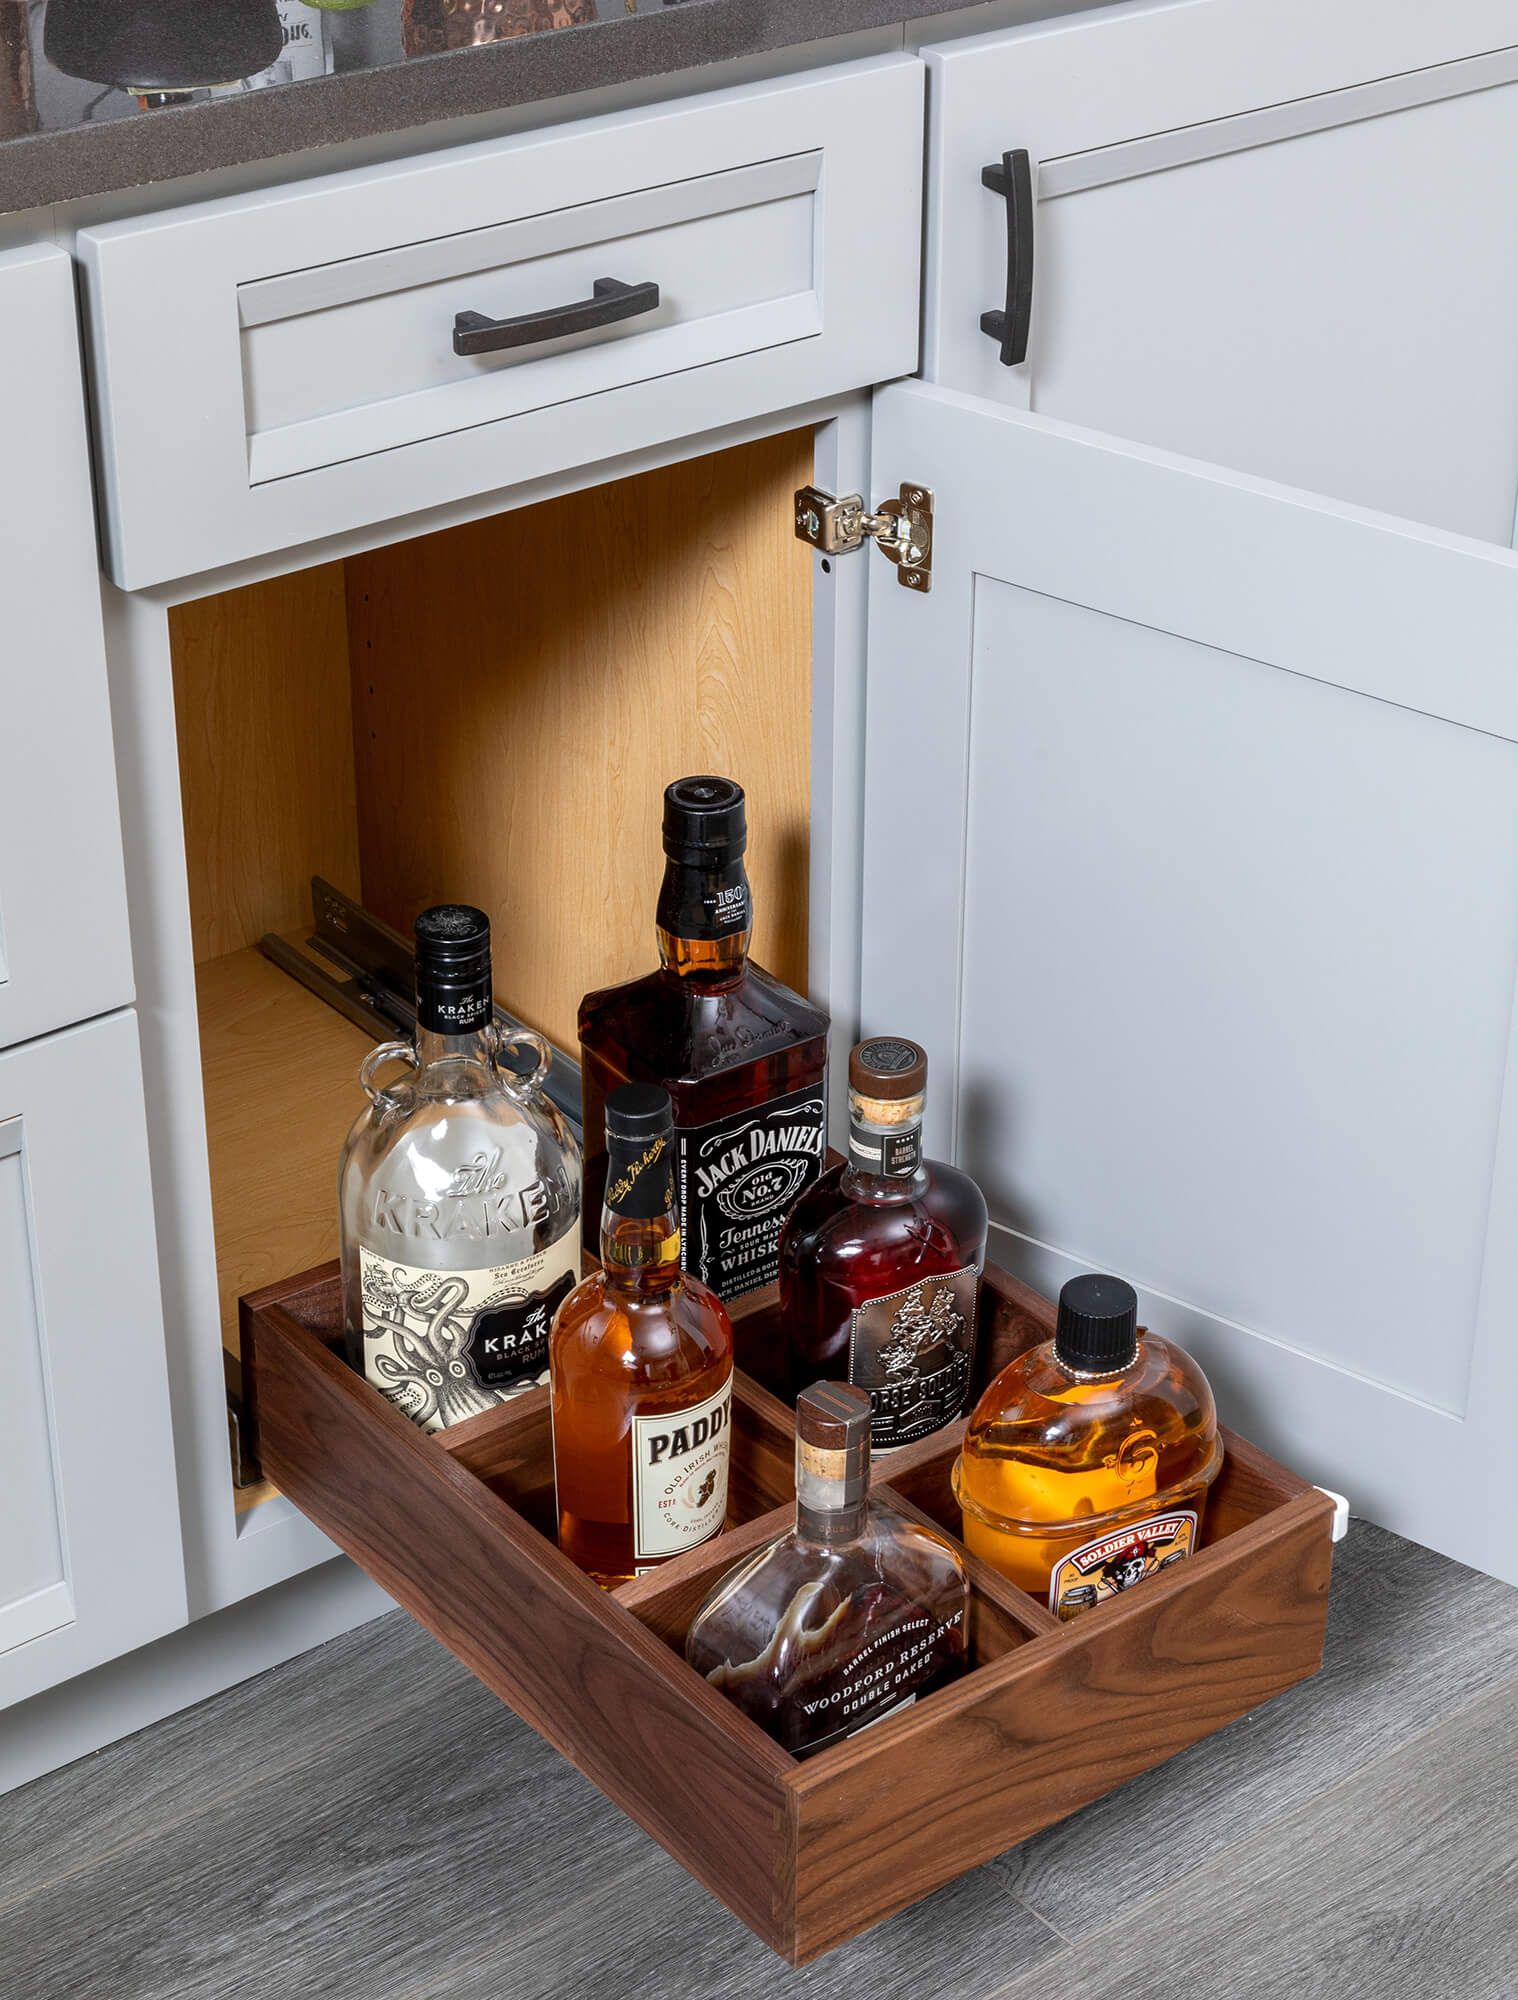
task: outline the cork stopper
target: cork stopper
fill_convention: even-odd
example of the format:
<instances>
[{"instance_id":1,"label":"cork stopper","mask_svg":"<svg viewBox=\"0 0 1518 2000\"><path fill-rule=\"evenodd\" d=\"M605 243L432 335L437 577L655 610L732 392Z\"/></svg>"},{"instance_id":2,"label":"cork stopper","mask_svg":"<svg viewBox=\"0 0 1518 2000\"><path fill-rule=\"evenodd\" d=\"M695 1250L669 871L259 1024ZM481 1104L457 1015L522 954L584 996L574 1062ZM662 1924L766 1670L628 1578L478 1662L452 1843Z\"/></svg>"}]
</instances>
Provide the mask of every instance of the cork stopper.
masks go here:
<instances>
[{"instance_id":1,"label":"cork stopper","mask_svg":"<svg viewBox=\"0 0 1518 2000\"><path fill-rule=\"evenodd\" d=\"M871 1404L865 1392L845 1382L825 1381L814 1384L798 1397L796 1407L796 1481L798 1506L810 1513L830 1513L857 1506L867 1491L870 1461Z\"/></svg>"},{"instance_id":2,"label":"cork stopper","mask_svg":"<svg viewBox=\"0 0 1518 2000\"><path fill-rule=\"evenodd\" d=\"M915 1042L899 1037L881 1037L856 1044L849 1058L849 1088L853 1113L869 1124L889 1128L922 1119L926 1091L927 1059L925 1051Z\"/></svg>"}]
</instances>

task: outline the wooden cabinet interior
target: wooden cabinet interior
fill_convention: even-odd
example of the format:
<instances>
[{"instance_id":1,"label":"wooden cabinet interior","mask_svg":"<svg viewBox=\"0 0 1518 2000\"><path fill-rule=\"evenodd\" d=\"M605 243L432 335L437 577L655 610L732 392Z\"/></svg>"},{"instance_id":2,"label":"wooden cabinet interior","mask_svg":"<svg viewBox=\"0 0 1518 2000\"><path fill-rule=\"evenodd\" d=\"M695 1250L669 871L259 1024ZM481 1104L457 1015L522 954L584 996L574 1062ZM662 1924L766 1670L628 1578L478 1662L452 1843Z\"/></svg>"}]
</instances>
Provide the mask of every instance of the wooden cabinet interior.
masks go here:
<instances>
[{"instance_id":1,"label":"wooden cabinet interior","mask_svg":"<svg viewBox=\"0 0 1518 2000\"><path fill-rule=\"evenodd\" d=\"M712 768L738 778L750 790L756 957L805 991L810 793L811 568L792 538L792 491L812 479L812 433L791 432L406 543L185 604L171 614L174 686L223 1341L236 1350L238 1297L336 1254L335 1164L360 1101L354 1072L370 1039L260 956L256 940L267 931L307 935L311 874L320 873L401 930L433 900L479 902L493 918L497 998L571 1051L580 993L645 971L653 961L661 788L681 773Z\"/></svg>"}]
</instances>

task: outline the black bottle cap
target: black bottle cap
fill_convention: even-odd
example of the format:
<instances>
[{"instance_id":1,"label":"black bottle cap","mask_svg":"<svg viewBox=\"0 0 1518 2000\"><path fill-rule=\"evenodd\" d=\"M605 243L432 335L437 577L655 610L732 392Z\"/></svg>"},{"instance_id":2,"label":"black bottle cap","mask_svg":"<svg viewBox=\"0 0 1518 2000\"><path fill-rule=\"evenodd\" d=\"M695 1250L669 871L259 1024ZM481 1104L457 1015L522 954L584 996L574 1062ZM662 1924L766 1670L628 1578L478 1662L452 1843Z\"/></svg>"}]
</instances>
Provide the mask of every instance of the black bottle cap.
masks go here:
<instances>
[{"instance_id":1,"label":"black bottle cap","mask_svg":"<svg viewBox=\"0 0 1518 2000\"><path fill-rule=\"evenodd\" d=\"M275 0L137 0L50 0L44 16L44 53L51 66L72 77L153 93L209 87L257 74L278 59L285 43Z\"/></svg>"},{"instance_id":2,"label":"black bottle cap","mask_svg":"<svg viewBox=\"0 0 1518 2000\"><path fill-rule=\"evenodd\" d=\"M431 907L418 915L414 927L418 1024L427 1029L445 1033L469 1033L487 1025L492 1018L492 992L490 922L484 912L472 906L449 905Z\"/></svg>"},{"instance_id":3,"label":"black bottle cap","mask_svg":"<svg viewBox=\"0 0 1518 2000\"><path fill-rule=\"evenodd\" d=\"M742 787L730 779L711 775L684 777L665 789L662 827L664 852L669 859L688 865L718 870L742 856L746 848L746 801Z\"/></svg>"},{"instance_id":4,"label":"black bottle cap","mask_svg":"<svg viewBox=\"0 0 1518 2000\"><path fill-rule=\"evenodd\" d=\"M1116 1372L1131 1364L1137 1352L1137 1294L1128 1282L1112 1275L1086 1274L1070 1279L1060 1290L1054 1347L1057 1359L1072 1370L1096 1374Z\"/></svg>"},{"instance_id":5,"label":"black bottle cap","mask_svg":"<svg viewBox=\"0 0 1518 2000\"><path fill-rule=\"evenodd\" d=\"M673 1132L673 1116L671 1100L667 1091L656 1084L632 1082L618 1086L607 1095L604 1104L604 1119L607 1138L641 1145Z\"/></svg>"}]
</instances>

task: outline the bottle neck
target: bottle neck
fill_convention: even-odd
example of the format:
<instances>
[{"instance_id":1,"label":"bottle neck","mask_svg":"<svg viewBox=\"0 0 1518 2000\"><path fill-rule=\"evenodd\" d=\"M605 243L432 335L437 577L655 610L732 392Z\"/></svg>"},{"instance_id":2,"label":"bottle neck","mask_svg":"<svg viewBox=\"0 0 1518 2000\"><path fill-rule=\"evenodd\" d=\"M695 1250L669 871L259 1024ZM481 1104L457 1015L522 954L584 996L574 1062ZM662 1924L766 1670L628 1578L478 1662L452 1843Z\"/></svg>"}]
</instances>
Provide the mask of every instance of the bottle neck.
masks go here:
<instances>
[{"instance_id":1,"label":"bottle neck","mask_svg":"<svg viewBox=\"0 0 1518 2000\"><path fill-rule=\"evenodd\" d=\"M649 1292L673 1290L680 1280L681 1231L675 1196L672 1137L668 1133L646 1141L632 1141L608 1135L606 1195L601 1217L600 1251L608 1285L615 1290Z\"/></svg>"},{"instance_id":2,"label":"bottle neck","mask_svg":"<svg viewBox=\"0 0 1518 2000\"><path fill-rule=\"evenodd\" d=\"M852 1450L818 1448L798 1434L795 1470L796 1496L796 1534L799 1540L814 1545L832 1547L859 1540L864 1532L868 1509L869 1445L866 1431Z\"/></svg>"},{"instance_id":3,"label":"bottle neck","mask_svg":"<svg viewBox=\"0 0 1518 2000\"><path fill-rule=\"evenodd\" d=\"M700 862L667 859L657 907L657 935L663 972L679 981L714 987L734 984L743 974L752 928L752 898L742 855L729 858L716 851Z\"/></svg>"},{"instance_id":4,"label":"bottle neck","mask_svg":"<svg viewBox=\"0 0 1518 2000\"><path fill-rule=\"evenodd\" d=\"M922 1154L923 1099L919 1098L894 1105L863 1099L851 1089L848 1160L842 1180L845 1191L861 1199L885 1201L909 1199L922 1192L928 1182Z\"/></svg>"},{"instance_id":5,"label":"bottle neck","mask_svg":"<svg viewBox=\"0 0 1518 2000\"><path fill-rule=\"evenodd\" d=\"M488 1068L493 1067L494 1045L493 1029L488 1027L465 1032L447 1032L423 1027L419 1019L415 1037L415 1045L419 1068L423 1069L446 1063L473 1063Z\"/></svg>"}]
</instances>

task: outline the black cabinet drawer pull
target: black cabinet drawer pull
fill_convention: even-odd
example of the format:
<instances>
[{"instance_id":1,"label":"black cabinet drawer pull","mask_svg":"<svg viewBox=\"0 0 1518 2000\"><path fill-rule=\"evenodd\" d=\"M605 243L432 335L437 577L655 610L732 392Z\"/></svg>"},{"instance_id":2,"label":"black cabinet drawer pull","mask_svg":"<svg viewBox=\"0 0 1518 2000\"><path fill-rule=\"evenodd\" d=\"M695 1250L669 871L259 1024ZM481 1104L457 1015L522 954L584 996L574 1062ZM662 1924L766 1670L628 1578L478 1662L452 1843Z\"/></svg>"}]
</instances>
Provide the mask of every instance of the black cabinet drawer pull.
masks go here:
<instances>
[{"instance_id":1,"label":"black cabinet drawer pull","mask_svg":"<svg viewBox=\"0 0 1518 2000\"><path fill-rule=\"evenodd\" d=\"M1025 148L1005 152L1000 163L984 167L981 176L983 185L1006 200L1007 254L1005 308L985 311L980 318L981 331L999 343L1001 365L1020 365L1026 358L1031 317L1034 258L1034 201L1029 156Z\"/></svg>"},{"instance_id":2,"label":"black cabinet drawer pull","mask_svg":"<svg viewBox=\"0 0 1518 2000\"><path fill-rule=\"evenodd\" d=\"M473 311L456 314L452 342L456 355L474 355L518 347L612 324L657 309L661 300L658 283L648 282L630 285L611 278L594 279L591 298L498 321Z\"/></svg>"}]
</instances>

